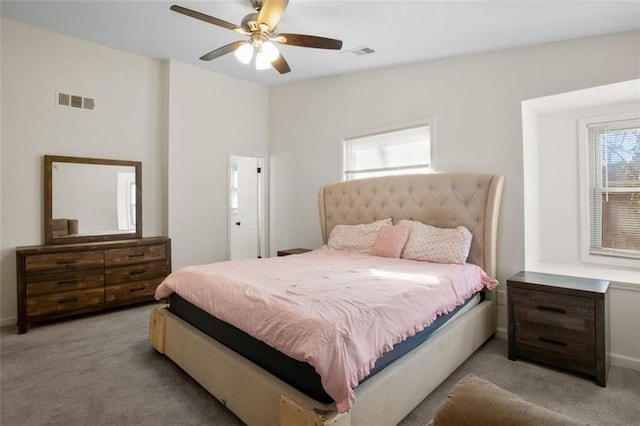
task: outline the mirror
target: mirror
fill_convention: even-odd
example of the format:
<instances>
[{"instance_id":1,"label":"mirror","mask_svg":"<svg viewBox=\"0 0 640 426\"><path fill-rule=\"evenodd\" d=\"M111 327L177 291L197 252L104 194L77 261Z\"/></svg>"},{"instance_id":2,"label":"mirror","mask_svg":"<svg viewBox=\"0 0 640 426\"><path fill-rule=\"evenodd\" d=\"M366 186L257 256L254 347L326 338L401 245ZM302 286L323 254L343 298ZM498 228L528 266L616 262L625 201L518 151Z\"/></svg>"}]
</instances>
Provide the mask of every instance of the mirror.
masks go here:
<instances>
[{"instance_id":1,"label":"mirror","mask_svg":"<svg viewBox=\"0 0 640 426\"><path fill-rule=\"evenodd\" d=\"M45 244L57 244L142 238L141 179L141 162L129 161L44 155L45 198Z\"/></svg>"}]
</instances>

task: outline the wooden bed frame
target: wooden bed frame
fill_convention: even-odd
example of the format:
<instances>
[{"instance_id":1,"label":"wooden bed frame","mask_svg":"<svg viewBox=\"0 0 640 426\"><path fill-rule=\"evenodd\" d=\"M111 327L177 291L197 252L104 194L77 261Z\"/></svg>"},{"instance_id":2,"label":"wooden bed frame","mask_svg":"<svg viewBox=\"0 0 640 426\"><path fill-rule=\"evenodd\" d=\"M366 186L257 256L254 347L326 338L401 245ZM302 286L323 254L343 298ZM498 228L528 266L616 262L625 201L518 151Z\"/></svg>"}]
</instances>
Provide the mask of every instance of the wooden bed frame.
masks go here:
<instances>
[{"instance_id":1,"label":"wooden bed frame","mask_svg":"<svg viewBox=\"0 0 640 426\"><path fill-rule=\"evenodd\" d=\"M248 425L345 425L397 424L487 340L496 331L496 304L492 295L488 294L485 300L442 329L424 343L354 389L358 400L349 412L338 414L334 405L317 402L187 323L162 307L152 310L150 324L150 339L154 348L171 359ZM326 186L319 191L320 220L324 244L335 225L365 223L390 217L396 222L401 219L417 220L439 227L466 226L474 235L468 261L482 267L489 276L496 277L496 243L499 208L503 184L503 176L469 173L435 173L354 180Z\"/></svg>"}]
</instances>

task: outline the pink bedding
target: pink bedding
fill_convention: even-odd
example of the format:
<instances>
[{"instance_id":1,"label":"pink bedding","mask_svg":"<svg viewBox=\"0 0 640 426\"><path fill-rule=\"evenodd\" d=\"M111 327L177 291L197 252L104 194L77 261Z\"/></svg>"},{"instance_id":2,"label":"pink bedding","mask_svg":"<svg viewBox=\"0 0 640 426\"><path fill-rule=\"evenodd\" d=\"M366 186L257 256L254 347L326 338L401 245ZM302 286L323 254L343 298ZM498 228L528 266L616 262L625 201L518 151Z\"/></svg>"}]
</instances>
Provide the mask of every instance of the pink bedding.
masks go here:
<instances>
[{"instance_id":1,"label":"pink bedding","mask_svg":"<svg viewBox=\"0 0 640 426\"><path fill-rule=\"evenodd\" d=\"M348 411L355 401L354 389L369 372L379 357L400 342L432 323L439 314L448 313L470 296L486 287L492 290L498 282L490 278L476 265L440 264L351 253L324 247L302 255L240 261L232 261L186 267L170 274L156 291L157 300L175 292L188 301L218 318L231 324L294 359L306 362L313 366L321 378L324 389L335 401L339 412Z\"/></svg>"}]
</instances>

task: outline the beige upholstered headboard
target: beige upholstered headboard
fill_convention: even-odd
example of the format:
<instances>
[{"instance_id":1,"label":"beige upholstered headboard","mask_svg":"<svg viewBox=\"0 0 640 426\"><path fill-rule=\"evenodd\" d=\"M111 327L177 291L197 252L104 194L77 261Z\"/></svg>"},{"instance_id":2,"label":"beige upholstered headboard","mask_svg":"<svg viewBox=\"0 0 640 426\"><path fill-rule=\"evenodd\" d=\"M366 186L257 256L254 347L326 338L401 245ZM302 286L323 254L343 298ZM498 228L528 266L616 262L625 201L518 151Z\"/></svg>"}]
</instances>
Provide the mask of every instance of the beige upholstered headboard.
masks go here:
<instances>
[{"instance_id":1,"label":"beige upholstered headboard","mask_svg":"<svg viewBox=\"0 0 640 426\"><path fill-rule=\"evenodd\" d=\"M473 237L468 262L481 266L489 276L496 277L496 244L499 209L504 179L497 175L469 173L434 173L361 179L331 184L320 189L319 196L320 219L324 244L335 225L367 223L391 217L395 223L401 219L417 220L433 226L450 228L462 225L472 231Z\"/></svg>"}]
</instances>

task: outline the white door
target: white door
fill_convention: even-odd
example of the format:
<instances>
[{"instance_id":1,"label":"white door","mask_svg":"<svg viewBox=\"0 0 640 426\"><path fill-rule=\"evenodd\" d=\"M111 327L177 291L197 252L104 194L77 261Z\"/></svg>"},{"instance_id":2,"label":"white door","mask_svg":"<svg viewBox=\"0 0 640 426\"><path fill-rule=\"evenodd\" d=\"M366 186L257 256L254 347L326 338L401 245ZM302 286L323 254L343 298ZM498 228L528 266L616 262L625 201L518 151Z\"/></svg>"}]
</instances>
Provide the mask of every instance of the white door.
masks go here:
<instances>
[{"instance_id":1,"label":"white door","mask_svg":"<svg viewBox=\"0 0 640 426\"><path fill-rule=\"evenodd\" d=\"M230 156L230 181L231 185L230 192L230 259L235 260L256 258L260 257L259 200L259 159L254 157L248 157Z\"/></svg>"}]
</instances>

